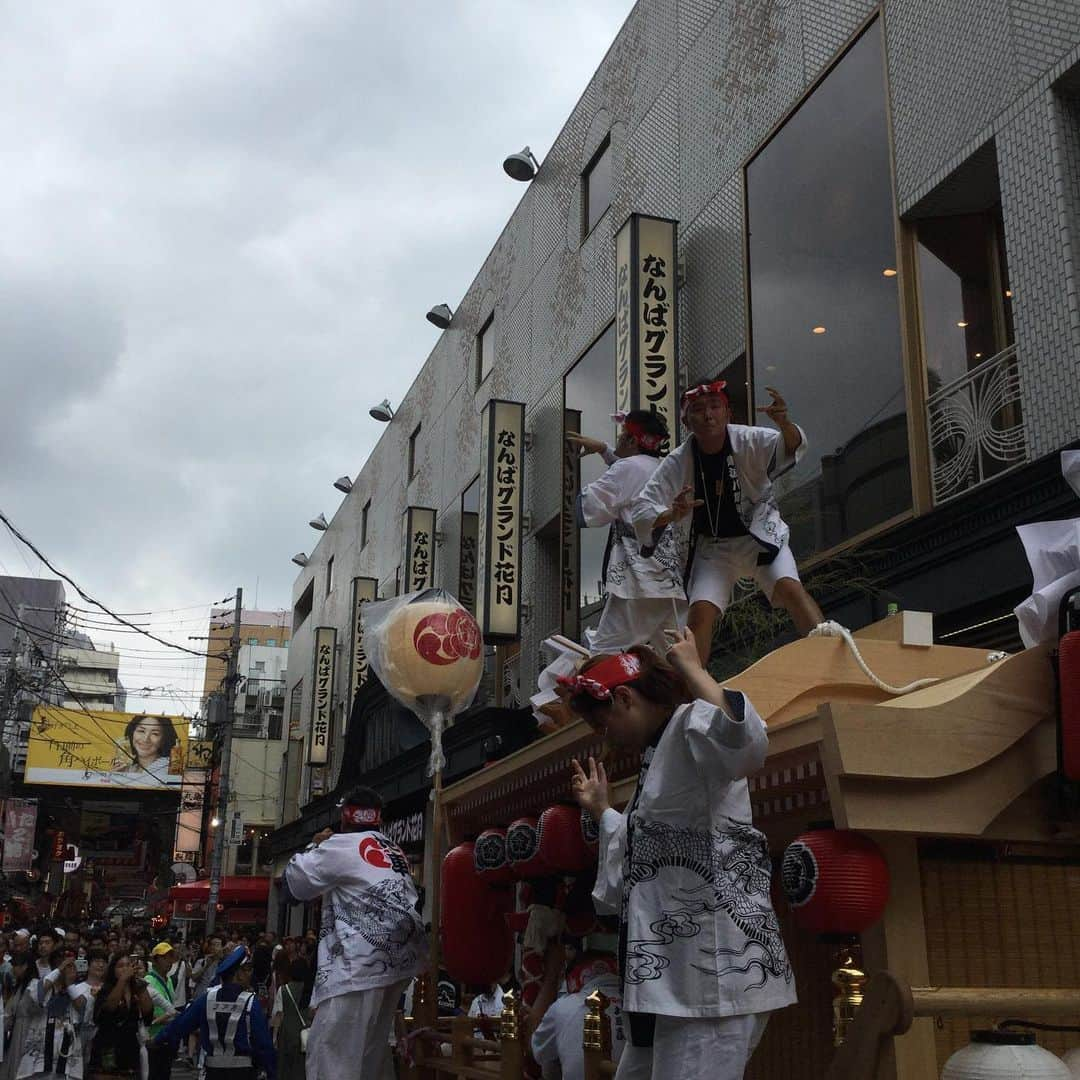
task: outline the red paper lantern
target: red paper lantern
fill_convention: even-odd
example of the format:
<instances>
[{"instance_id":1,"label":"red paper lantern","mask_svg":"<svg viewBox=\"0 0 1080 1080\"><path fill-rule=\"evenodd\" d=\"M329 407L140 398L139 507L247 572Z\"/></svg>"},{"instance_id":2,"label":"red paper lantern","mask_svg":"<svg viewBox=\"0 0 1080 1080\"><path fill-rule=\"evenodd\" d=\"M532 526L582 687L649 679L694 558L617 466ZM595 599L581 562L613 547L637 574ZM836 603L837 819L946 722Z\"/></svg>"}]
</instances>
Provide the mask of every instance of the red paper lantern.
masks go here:
<instances>
[{"instance_id":1,"label":"red paper lantern","mask_svg":"<svg viewBox=\"0 0 1080 1080\"><path fill-rule=\"evenodd\" d=\"M517 877L524 879L548 876L552 873L551 868L540 858L537 819L531 817L514 820L507 830L506 838L508 859Z\"/></svg>"},{"instance_id":2,"label":"red paper lantern","mask_svg":"<svg viewBox=\"0 0 1080 1080\"><path fill-rule=\"evenodd\" d=\"M454 978L466 984L492 984L511 967L514 941L504 918L512 907L512 890L492 888L475 870L475 843L467 842L452 849L443 860L441 880L441 911L440 926L443 962L447 972Z\"/></svg>"},{"instance_id":3,"label":"red paper lantern","mask_svg":"<svg viewBox=\"0 0 1080 1080\"><path fill-rule=\"evenodd\" d=\"M508 861L506 839L506 830L493 828L482 831L476 840L474 856L476 873L490 885L496 886L512 884L516 879L516 874Z\"/></svg>"},{"instance_id":4,"label":"red paper lantern","mask_svg":"<svg viewBox=\"0 0 1080 1080\"><path fill-rule=\"evenodd\" d=\"M596 854L589 849L583 829L582 812L578 807L560 803L543 811L538 822L538 855L541 861L554 871L564 873L578 873L590 868L596 862Z\"/></svg>"},{"instance_id":5,"label":"red paper lantern","mask_svg":"<svg viewBox=\"0 0 1080 1080\"><path fill-rule=\"evenodd\" d=\"M888 900L889 874L883 854L873 841L860 833L848 830L823 829L803 834L785 850L782 862L782 878L784 890L797 922L804 929L818 934L853 935L861 933L880 920Z\"/></svg>"}]
</instances>

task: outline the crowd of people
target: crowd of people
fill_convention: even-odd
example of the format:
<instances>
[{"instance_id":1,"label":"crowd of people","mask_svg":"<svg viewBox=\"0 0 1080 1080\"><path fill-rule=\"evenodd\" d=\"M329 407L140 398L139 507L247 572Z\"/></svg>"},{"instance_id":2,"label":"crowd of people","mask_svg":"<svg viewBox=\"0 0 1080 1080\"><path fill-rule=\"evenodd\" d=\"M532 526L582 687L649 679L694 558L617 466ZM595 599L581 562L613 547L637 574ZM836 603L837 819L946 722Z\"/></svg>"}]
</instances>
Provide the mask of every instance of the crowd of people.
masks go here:
<instances>
[{"instance_id":1,"label":"crowd of people","mask_svg":"<svg viewBox=\"0 0 1080 1080\"><path fill-rule=\"evenodd\" d=\"M3 1041L0 1080L55 1077L121 1080L168 1080L175 1063L212 1074L213 1038L203 1021L208 996L216 991L215 1000L244 994L245 1011L231 1035L232 1045L255 1047L251 1067L286 1080L301 1080L304 1074L300 1030L310 1022L310 1000L315 980L317 934L279 940L273 932L211 935L204 939L155 938L149 929L127 929L98 925L69 928L46 926L0 933L0 987L2 991ZM231 1080L243 1079L230 1067Z\"/></svg>"}]
</instances>

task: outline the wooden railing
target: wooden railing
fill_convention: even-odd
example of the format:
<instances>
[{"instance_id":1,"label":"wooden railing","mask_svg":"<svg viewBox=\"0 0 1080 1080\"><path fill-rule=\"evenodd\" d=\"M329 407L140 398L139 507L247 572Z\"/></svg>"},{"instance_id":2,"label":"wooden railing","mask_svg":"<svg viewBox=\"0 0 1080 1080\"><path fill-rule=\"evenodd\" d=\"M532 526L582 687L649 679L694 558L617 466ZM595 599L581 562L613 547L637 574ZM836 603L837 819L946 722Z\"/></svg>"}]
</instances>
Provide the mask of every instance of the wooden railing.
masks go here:
<instances>
[{"instance_id":1,"label":"wooden railing","mask_svg":"<svg viewBox=\"0 0 1080 1080\"><path fill-rule=\"evenodd\" d=\"M836 1053L825 1075L825 1080L881 1080L886 1074L881 1071L887 1043L909 1031L915 1018L954 1015L1028 1018L1080 1014L1080 988L1053 989L954 987L912 987L889 971L876 972L867 985L863 1001L848 1029L846 1040Z\"/></svg>"}]
</instances>

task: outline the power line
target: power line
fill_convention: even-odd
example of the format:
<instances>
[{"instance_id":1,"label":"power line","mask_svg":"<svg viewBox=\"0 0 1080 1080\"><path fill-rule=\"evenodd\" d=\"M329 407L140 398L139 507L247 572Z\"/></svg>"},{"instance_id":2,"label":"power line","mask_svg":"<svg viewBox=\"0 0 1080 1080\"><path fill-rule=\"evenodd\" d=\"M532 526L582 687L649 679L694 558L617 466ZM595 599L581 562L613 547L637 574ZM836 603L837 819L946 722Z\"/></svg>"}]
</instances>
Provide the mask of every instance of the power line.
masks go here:
<instances>
[{"instance_id":1,"label":"power line","mask_svg":"<svg viewBox=\"0 0 1080 1080\"><path fill-rule=\"evenodd\" d=\"M138 630L147 637L170 648L203 658L207 654L196 652L183 646L170 642L136 626L117 614L85 592L73 579L54 566L41 552L37 547L16 528L7 516L0 510L0 520L14 537L29 548L49 569L73 587L86 602L100 609L118 622Z\"/></svg>"}]
</instances>

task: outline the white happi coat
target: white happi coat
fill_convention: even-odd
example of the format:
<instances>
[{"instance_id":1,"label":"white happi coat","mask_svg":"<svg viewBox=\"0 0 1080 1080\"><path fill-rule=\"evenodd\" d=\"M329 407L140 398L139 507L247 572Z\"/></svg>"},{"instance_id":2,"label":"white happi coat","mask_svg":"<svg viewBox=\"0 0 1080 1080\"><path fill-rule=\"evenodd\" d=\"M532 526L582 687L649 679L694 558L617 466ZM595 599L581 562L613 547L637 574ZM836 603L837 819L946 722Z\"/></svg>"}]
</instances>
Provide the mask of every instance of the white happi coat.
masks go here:
<instances>
[{"instance_id":1,"label":"white happi coat","mask_svg":"<svg viewBox=\"0 0 1080 1080\"><path fill-rule=\"evenodd\" d=\"M780 513L773 490L773 481L794 467L805 454L807 443L805 433L799 428L801 442L793 453L788 452L781 432L777 429L733 424L727 424L731 453L738 480L734 494L736 509L746 529L764 549L766 560L770 562L788 540L789 530ZM664 538L653 538L653 523L660 514L669 510L678 492L685 487L694 488L694 459L690 436L662 461L633 504L630 516L638 541L646 550ZM686 543L693 527L693 514L668 528L663 532L677 531Z\"/></svg>"},{"instance_id":2,"label":"white happi coat","mask_svg":"<svg viewBox=\"0 0 1080 1080\"><path fill-rule=\"evenodd\" d=\"M725 689L726 709L700 700L677 708L654 746L647 749L636 789L624 815L608 808L600 820L600 858L594 898L598 910L621 911L625 943L623 1008L628 1011L680 1017L720 1017L771 1011L796 1001L794 980L770 898L771 861L765 837L753 827L746 777L763 765L767 748L766 727L744 694Z\"/></svg>"},{"instance_id":3,"label":"white happi coat","mask_svg":"<svg viewBox=\"0 0 1080 1080\"><path fill-rule=\"evenodd\" d=\"M379 831L336 833L311 850L293 856L285 870L286 886L295 898L306 901L323 897L317 971L311 1001L313 1008L327 998L359 990L389 986L419 973L426 966L428 947L423 925L415 907L418 894L405 857L398 847Z\"/></svg>"},{"instance_id":4,"label":"white happi coat","mask_svg":"<svg viewBox=\"0 0 1080 1080\"><path fill-rule=\"evenodd\" d=\"M61 1072L72 1080L80 1080L83 1074L83 1051L80 1027L86 1006L86 1001L75 986L66 989L58 988L60 970L53 970L47 976L32 981L26 993L33 1003L20 1059L16 1064L13 1075L18 1080L40 1074L56 1074Z\"/></svg>"},{"instance_id":5,"label":"white happi coat","mask_svg":"<svg viewBox=\"0 0 1080 1080\"><path fill-rule=\"evenodd\" d=\"M684 597L681 576L682 554L678 547L680 537L673 529L660 538L651 556L643 555L636 538L631 513L632 505L663 460L643 453L617 459L609 448L605 448L604 457L609 466L599 478L584 487L578 499L579 523L587 527L612 526L616 534L610 547L604 585L610 595L628 599Z\"/></svg>"}]
</instances>

